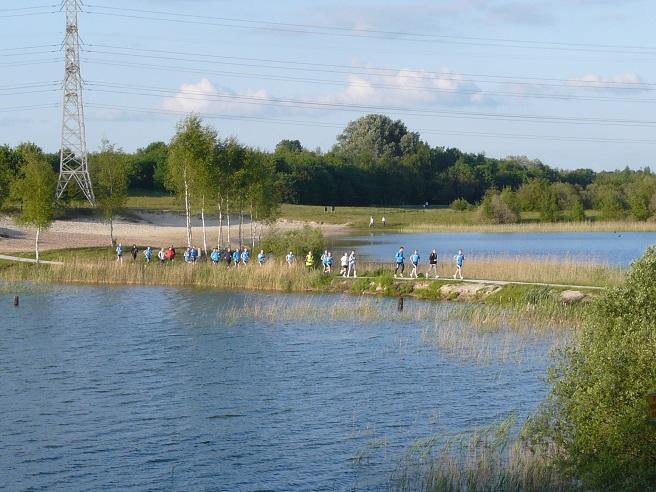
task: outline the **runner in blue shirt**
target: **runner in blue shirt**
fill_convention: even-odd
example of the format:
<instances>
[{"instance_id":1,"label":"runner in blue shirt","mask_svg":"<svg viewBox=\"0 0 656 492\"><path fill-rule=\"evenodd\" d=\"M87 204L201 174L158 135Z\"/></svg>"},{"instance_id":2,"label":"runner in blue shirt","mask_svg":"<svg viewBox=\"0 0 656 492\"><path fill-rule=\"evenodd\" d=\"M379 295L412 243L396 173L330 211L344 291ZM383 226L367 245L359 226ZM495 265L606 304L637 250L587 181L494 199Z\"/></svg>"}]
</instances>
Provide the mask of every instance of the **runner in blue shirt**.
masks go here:
<instances>
[{"instance_id":1,"label":"runner in blue shirt","mask_svg":"<svg viewBox=\"0 0 656 492\"><path fill-rule=\"evenodd\" d=\"M238 268L239 266L240 261L241 257L241 253L239 249L235 249L233 252L233 256L232 257L235 268Z\"/></svg>"},{"instance_id":2,"label":"runner in blue shirt","mask_svg":"<svg viewBox=\"0 0 656 492\"><path fill-rule=\"evenodd\" d=\"M456 271L452 278L456 279L459 275L459 279L463 280L462 270L463 264L465 257L462 251L463 250L459 250L457 255L454 257L456 264Z\"/></svg>"},{"instance_id":3,"label":"runner in blue shirt","mask_svg":"<svg viewBox=\"0 0 656 492\"><path fill-rule=\"evenodd\" d=\"M411 255L410 259L412 266L412 270L410 276L412 278L418 278L418 265L420 260L420 256L417 251L418 250L414 250L413 254Z\"/></svg>"},{"instance_id":4,"label":"runner in blue shirt","mask_svg":"<svg viewBox=\"0 0 656 492\"><path fill-rule=\"evenodd\" d=\"M150 263L150 262L152 258L152 250L150 246L148 246L143 252L146 263Z\"/></svg>"},{"instance_id":5,"label":"runner in blue shirt","mask_svg":"<svg viewBox=\"0 0 656 492\"><path fill-rule=\"evenodd\" d=\"M122 243L118 243L116 250L117 260L118 262L122 263L123 261L123 250Z\"/></svg>"},{"instance_id":6,"label":"runner in blue shirt","mask_svg":"<svg viewBox=\"0 0 656 492\"><path fill-rule=\"evenodd\" d=\"M394 277L396 277L398 272L400 271L400 277L403 277L404 267L404 247L400 247L398 251L395 256L396 267L394 271Z\"/></svg>"},{"instance_id":7,"label":"runner in blue shirt","mask_svg":"<svg viewBox=\"0 0 656 492\"><path fill-rule=\"evenodd\" d=\"M289 267L291 267L295 260L295 257L291 250L286 256L286 260Z\"/></svg>"},{"instance_id":8,"label":"runner in blue shirt","mask_svg":"<svg viewBox=\"0 0 656 492\"><path fill-rule=\"evenodd\" d=\"M218 264L220 260L220 254L217 248L213 248L212 252L210 253L210 257L213 263L214 264Z\"/></svg>"},{"instance_id":9,"label":"runner in blue shirt","mask_svg":"<svg viewBox=\"0 0 656 492\"><path fill-rule=\"evenodd\" d=\"M250 258L250 253L248 249L249 248L244 248L244 250L241 256L243 265L246 265L248 262Z\"/></svg>"},{"instance_id":10,"label":"runner in blue shirt","mask_svg":"<svg viewBox=\"0 0 656 492\"><path fill-rule=\"evenodd\" d=\"M258 255L257 254L257 259L260 266L262 266L264 263L266 259L265 253L262 249Z\"/></svg>"}]
</instances>

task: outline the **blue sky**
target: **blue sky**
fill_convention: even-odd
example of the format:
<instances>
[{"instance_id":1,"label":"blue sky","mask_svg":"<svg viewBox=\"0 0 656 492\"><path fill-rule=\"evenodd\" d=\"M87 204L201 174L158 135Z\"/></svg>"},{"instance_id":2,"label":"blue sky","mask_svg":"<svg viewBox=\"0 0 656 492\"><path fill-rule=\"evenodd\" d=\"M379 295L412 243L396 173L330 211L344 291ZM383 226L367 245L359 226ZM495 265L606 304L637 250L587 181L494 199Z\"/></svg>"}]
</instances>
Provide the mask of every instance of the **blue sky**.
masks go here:
<instances>
[{"instance_id":1,"label":"blue sky","mask_svg":"<svg viewBox=\"0 0 656 492\"><path fill-rule=\"evenodd\" d=\"M222 136L233 136L250 145L270 150L282 138L298 138L307 148L329 149L347 122L371 111L402 119L432 145L451 146L492 156L526 155L560 168L590 167L596 169L654 166L653 110L656 106L656 44L652 37L656 5L650 1L570 0L318 1L128 0L85 0L86 11L80 17L88 147L95 150L104 137L130 151L156 140L169 140L181 115L193 110L206 117ZM58 47L22 48L61 43L65 19L51 7L37 8L57 1L26 0L19 11L2 10L18 6L5 2L0 9L2 31L0 101L0 142L13 145L30 139L51 152L59 147L61 97L55 82L62 79L63 65ZM42 104L49 107L12 110Z\"/></svg>"}]
</instances>

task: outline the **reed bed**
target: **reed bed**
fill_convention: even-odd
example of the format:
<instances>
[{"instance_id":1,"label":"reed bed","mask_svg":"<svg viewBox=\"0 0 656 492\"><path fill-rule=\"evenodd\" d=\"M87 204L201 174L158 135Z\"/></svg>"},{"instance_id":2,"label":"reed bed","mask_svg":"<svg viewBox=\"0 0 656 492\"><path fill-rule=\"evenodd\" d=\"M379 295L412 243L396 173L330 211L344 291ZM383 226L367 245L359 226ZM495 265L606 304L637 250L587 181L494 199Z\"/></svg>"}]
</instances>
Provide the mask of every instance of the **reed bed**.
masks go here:
<instances>
[{"instance_id":1,"label":"reed bed","mask_svg":"<svg viewBox=\"0 0 656 492\"><path fill-rule=\"evenodd\" d=\"M464 278L473 279L518 282L559 284L566 285L600 287L619 285L624 279L627 270L620 267L588 260L583 260L571 258L518 256L468 256L465 250L466 259L464 263L463 272ZM371 263L361 263L357 271L364 276L394 270L391 264ZM442 256L438 265L438 272L442 280L449 281L455 270L455 263L449 258ZM419 280L423 280L429 265L425 262L420 264L419 271L421 275Z\"/></svg>"},{"instance_id":2,"label":"reed bed","mask_svg":"<svg viewBox=\"0 0 656 492\"><path fill-rule=\"evenodd\" d=\"M223 265L215 265L205 262L191 265L180 262L161 264L157 263L145 264L141 262L126 261L122 264L115 261L102 261L88 262L72 260L62 265L26 265L18 264L3 270L2 278L9 282L64 283L111 284L134 285L189 286L234 289L282 291L304 291L313 290L322 280L320 272L309 272L301 266L289 267L275 261L260 267L254 264L237 269L228 269Z\"/></svg>"},{"instance_id":3,"label":"reed bed","mask_svg":"<svg viewBox=\"0 0 656 492\"><path fill-rule=\"evenodd\" d=\"M395 227L394 230L404 233L440 232L481 232L506 233L519 232L523 233L536 232L656 232L656 222L620 221L582 221L580 222L528 222L513 224L490 224L466 223L413 223Z\"/></svg>"},{"instance_id":4,"label":"reed bed","mask_svg":"<svg viewBox=\"0 0 656 492\"><path fill-rule=\"evenodd\" d=\"M390 489L400 491L465 491L472 492L495 491L558 492L572 489L575 485L556 468L546 452L534 450L517 440L513 441L511 437L514 419L510 418L498 425L445 439L436 436L418 441L411 446L392 478Z\"/></svg>"}]
</instances>

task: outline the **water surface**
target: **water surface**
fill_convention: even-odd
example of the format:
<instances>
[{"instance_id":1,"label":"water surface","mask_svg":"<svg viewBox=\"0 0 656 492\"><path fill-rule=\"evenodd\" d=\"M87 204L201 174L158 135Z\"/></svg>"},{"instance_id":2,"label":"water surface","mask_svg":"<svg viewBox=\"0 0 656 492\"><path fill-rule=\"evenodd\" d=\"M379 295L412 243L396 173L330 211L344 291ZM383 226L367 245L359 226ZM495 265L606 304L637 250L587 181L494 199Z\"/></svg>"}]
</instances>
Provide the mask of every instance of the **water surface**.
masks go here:
<instances>
[{"instance_id":1,"label":"water surface","mask_svg":"<svg viewBox=\"0 0 656 492\"><path fill-rule=\"evenodd\" d=\"M417 248L426 260L433 247L445 258L450 258L461 248L468 256L506 256L569 257L583 260L626 266L642 255L647 247L656 243L656 232L624 232L618 233L596 232L555 232L533 233L414 233L406 234L382 232L378 230L372 234L337 239L332 246L338 250L345 248L356 248L362 258L377 261L392 262L396 251L403 245L408 252Z\"/></svg>"},{"instance_id":2,"label":"water surface","mask_svg":"<svg viewBox=\"0 0 656 492\"><path fill-rule=\"evenodd\" d=\"M530 347L530 356L522 362L496 362L483 366L458 360L423 341L421 334L431 321L266 321L243 318L228 324L223 317L226 306L271 302L276 296L164 288L53 287L22 295L20 308L11 307L12 294L0 295L0 397L2 446L0 450L0 489L15 490L381 490L409 445L419 438L442 435L496 422L515 411L522 420L543 399L546 390L543 380L548 344L539 341ZM284 297L285 302L314 302L329 306L340 299L334 296L289 296Z\"/></svg>"}]
</instances>

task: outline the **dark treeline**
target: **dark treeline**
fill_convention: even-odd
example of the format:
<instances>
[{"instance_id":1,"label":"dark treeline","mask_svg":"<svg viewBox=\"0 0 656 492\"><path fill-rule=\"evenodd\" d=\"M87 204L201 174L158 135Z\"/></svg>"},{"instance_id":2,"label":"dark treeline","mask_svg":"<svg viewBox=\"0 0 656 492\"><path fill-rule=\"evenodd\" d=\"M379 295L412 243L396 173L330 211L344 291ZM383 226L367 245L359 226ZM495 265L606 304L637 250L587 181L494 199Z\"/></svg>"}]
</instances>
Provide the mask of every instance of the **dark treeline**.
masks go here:
<instances>
[{"instance_id":1,"label":"dark treeline","mask_svg":"<svg viewBox=\"0 0 656 492\"><path fill-rule=\"evenodd\" d=\"M273 152L264 154L275 171L274 181L278 193L286 203L317 205L415 205L427 202L431 205L451 205L455 208L463 209L482 203L482 218L497 222L511 222L520 211L537 211L545 221L565 218L581 220L585 209L597 209L605 219L617 219L628 215L643 221L656 213L656 178L648 168L636 171L595 172L590 169L560 170L523 156L510 156L499 159L480 154L466 153L454 148L432 147L421 139L419 134L408 130L403 122L373 113L348 124L329 152L305 149L298 140L282 140ZM133 191L167 191L168 144L155 142L126 156L130 161L129 189ZM21 155L34 144L23 144L13 148L0 146L0 201L7 183L20 167ZM47 157L57 171L59 155L49 154Z\"/></svg>"}]
</instances>

